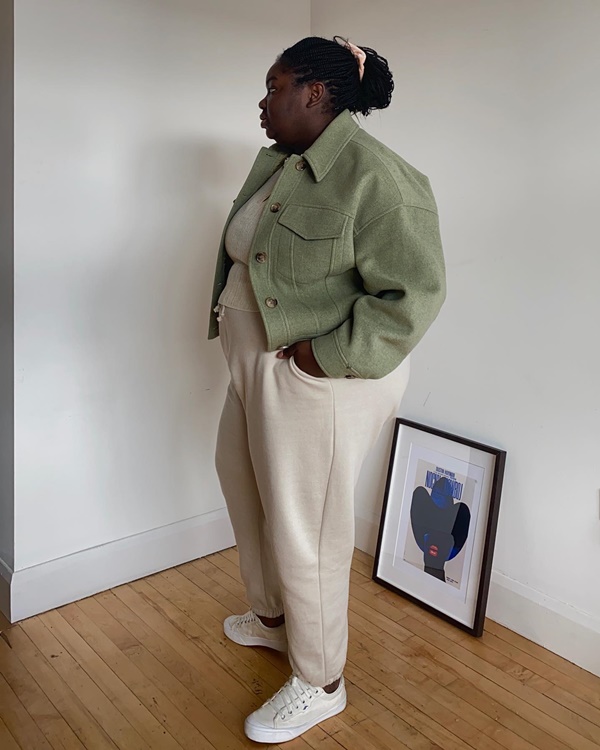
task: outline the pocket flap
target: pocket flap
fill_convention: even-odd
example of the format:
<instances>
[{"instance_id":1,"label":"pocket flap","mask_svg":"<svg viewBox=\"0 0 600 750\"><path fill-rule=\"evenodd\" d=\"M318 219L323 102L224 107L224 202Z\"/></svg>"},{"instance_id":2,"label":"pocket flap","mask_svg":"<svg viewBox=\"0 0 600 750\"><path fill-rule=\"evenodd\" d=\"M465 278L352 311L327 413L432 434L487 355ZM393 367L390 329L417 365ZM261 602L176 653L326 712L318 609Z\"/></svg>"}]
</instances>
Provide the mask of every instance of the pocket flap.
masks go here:
<instances>
[{"instance_id":1,"label":"pocket flap","mask_svg":"<svg viewBox=\"0 0 600 750\"><path fill-rule=\"evenodd\" d=\"M316 207L293 205L288 205L278 219L278 223L288 228L304 239L325 239L338 237L342 235L347 216L331 209Z\"/></svg>"}]
</instances>

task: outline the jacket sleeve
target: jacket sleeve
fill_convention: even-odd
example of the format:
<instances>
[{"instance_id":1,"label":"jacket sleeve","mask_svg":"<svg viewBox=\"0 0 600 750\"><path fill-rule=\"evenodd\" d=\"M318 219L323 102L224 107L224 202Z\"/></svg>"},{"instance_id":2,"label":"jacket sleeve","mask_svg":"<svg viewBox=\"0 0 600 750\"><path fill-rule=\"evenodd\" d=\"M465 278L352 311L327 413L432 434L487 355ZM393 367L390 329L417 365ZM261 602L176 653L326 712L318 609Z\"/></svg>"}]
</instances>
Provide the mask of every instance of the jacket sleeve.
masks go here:
<instances>
[{"instance_id":1,"label":"jacket sleeve","mask_svg":"<svg viewBox=\"0 0 600 750\"><path fill-rule=\"evenodd\" d=\"M354 239L356 266L362 280L365 292L354 304L350 318L333 331L312 340L313 353L322 370L331 378L350 376L378 379L393 371L417 344L436 317L445 298L445 269L437 213L429 209L401 204L373 219L356 234Z\"/></svg>"}]
</instances>

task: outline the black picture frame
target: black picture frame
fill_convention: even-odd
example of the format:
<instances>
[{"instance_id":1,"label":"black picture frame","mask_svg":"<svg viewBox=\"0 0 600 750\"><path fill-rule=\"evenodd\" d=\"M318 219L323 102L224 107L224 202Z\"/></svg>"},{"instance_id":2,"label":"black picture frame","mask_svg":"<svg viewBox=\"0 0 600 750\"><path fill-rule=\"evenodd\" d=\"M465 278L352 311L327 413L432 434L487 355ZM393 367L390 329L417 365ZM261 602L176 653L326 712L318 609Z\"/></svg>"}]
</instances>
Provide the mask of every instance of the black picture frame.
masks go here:
<instances>
[{"instance_id":1,"label":"black picture frame","mask_svg":"<svg viewBox=\"0 0 600 750\"><path fill-rule=\"evenodd\" d=\"M394 430L372 576L374 581L476 637L483 633L506 460L506 451L403 418L396 418ZM446 564L461 572L457 579L445 575ZM448 466L463 468L464 475L439 466L438 462ZM446 549L452 554L462 540L461 550L443 562ZM463 494L467 486L472 497L471 507ZM417 483L426 470L426 482ZM396 553L402 547L402 556ZM422 553L423 561L416 559Z\"/></svg>"}]
</instances>

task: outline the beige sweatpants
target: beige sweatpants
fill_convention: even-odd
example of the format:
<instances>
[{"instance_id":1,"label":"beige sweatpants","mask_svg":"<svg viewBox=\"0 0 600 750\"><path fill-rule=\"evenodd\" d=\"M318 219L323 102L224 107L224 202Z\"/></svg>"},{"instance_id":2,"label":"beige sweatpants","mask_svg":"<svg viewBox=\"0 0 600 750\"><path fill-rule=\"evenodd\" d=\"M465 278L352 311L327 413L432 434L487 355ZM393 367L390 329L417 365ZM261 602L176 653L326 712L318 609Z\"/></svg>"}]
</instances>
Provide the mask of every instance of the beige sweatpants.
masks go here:
<instances>
[{"instance_id":1,"label":"beige sweatpants","mask_svg":"<svg viewBox=\"0 0 600 750\"><path fill-rule=\"evenodd\" d=\"M388 376L378 380L316 378L301 371L292 359L280 359L266 349L266 339L260 313L221 308L220 337L231 375L217 438L216 466L238 545L241 573L253 611L270 618L285 613L290 663L294 673L314 686L326 686L342 674L347 654L349 574L354 545L354 490L363 459L378 436L384 423L395 416L409 377L408 360Z\"/></svg>"}]
</instances>

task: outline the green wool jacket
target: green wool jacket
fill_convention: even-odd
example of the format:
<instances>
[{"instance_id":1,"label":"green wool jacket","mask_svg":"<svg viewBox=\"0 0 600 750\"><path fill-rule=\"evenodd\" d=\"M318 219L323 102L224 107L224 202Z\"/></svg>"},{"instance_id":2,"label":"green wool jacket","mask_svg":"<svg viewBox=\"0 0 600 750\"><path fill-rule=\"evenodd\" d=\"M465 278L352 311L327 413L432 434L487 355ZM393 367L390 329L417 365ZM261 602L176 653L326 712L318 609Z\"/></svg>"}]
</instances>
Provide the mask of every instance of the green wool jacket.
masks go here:
<instances>
[{"instance_id":1,"label":"green wool jacket","mask_svg":"<svg viewBox=\"0 0 600 750\"><path fill-rule=\"evenodd\" d=\"M345 111L338 115L303 155L290 154L277 145L261 149L227 219L219 249L211 308L209 339L218 336L218 322L214 310L232 264L224 248L225 231L233 215L280 166L285 164L256 230L249 258L250 279L263 320L269 351L309 338L317 362L328 377L381 378L396 368L419 341L437 315L445 297L445 271L436 205L428 178L366 132Z\"/></svg>"}]
</instances>

